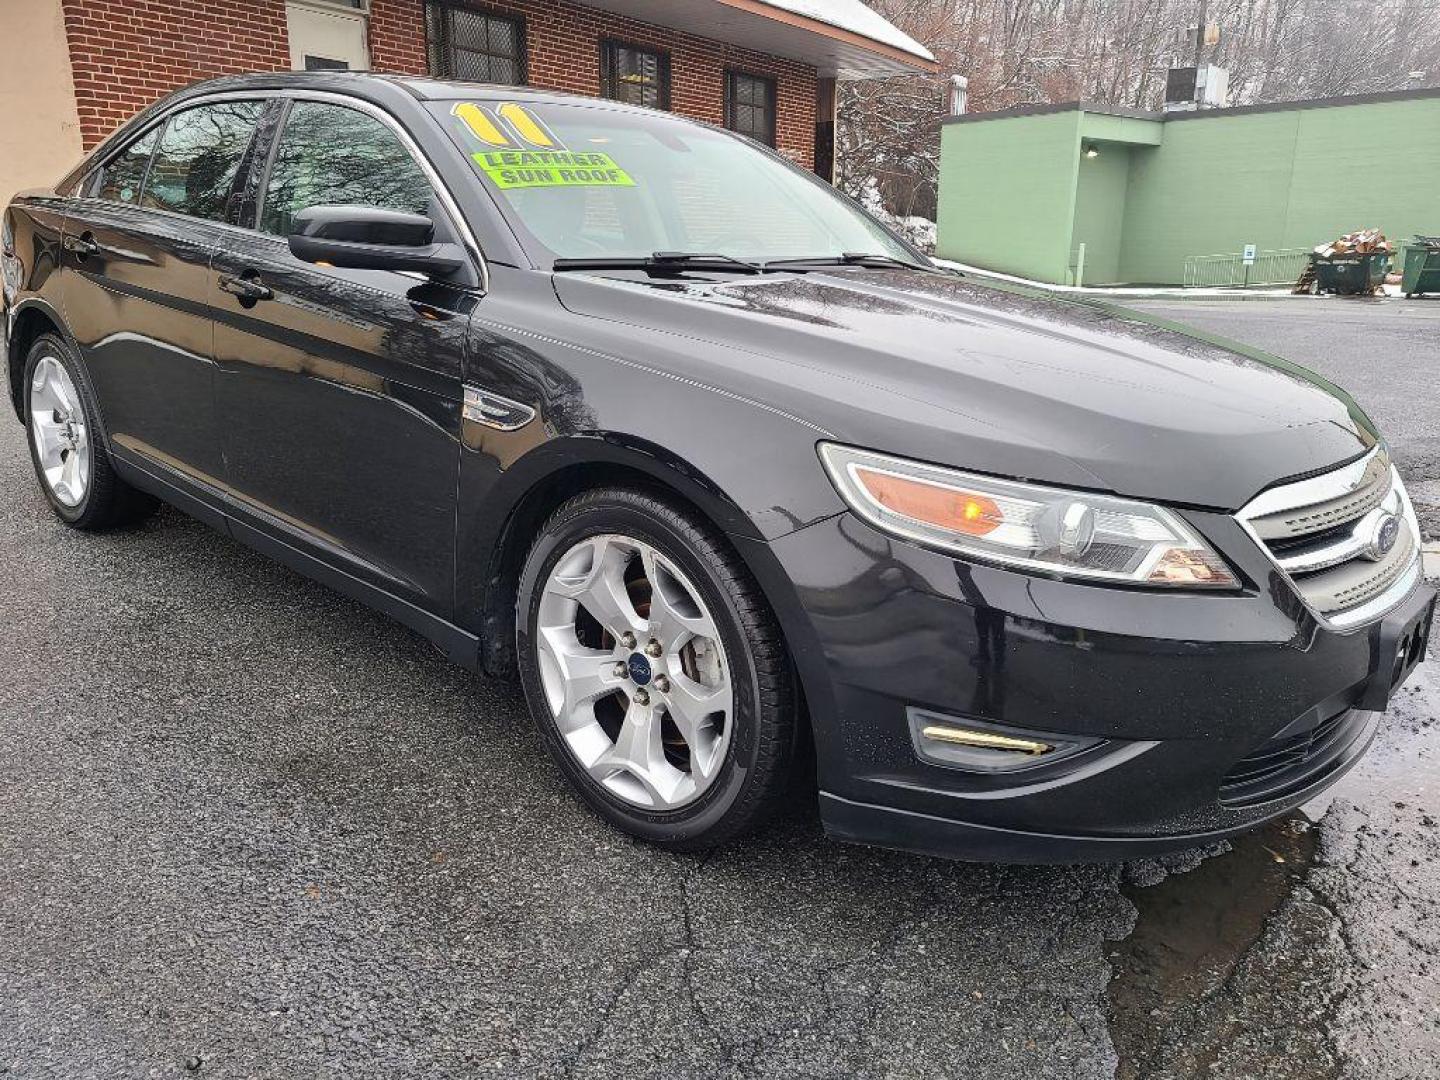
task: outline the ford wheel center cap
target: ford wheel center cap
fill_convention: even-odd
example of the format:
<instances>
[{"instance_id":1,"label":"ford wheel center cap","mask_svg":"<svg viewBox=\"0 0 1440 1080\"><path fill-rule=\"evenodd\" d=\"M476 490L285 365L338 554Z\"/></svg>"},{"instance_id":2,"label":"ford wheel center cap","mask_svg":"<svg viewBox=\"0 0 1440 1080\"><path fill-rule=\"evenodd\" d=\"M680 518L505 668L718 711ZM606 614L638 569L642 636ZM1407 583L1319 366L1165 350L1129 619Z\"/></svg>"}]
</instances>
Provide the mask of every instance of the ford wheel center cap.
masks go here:
<instances>
[{"instance_id":1,"label":"ford wheel center cap","mask_svg":"<svg viewBox=\"0 0 1440 1080\"><path fill-rule=\"evenodd\" d=\"M643 654L636 652L631 655L628 660L628 669L631 680L638 686L646 686L652 679L652 670L649 661Z\"/></svg>"}]
</instances>

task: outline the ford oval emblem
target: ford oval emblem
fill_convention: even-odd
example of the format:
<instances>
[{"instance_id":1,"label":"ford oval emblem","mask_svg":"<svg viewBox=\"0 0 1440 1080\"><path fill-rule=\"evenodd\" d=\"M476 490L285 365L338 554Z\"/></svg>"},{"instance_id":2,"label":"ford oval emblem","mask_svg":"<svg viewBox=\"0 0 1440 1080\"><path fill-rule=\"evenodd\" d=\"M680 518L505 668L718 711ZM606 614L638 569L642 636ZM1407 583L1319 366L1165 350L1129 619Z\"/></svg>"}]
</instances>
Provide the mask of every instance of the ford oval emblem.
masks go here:
<instances>
[{"instance_id":1,"label":"ford oval emblem","mask_svg":"<svg viewBox=\"0 0 1440 1080\"><path fill-rule=\"evenodd\" d=\"M646 686L652 679L652 670L649 661L643 654L637 652L630 656L628 662L628 669L631 680L638 686Z\"/></svg>"},{"instance_id":2,"label":"ford oval emblem","mask_svg":"<svg viewBox=\"0 0 1440 1080\"><path fill-rule=\"evenodd\" d=\"M1400 520L1395 514L1386 514L1380 518L1375 527L1368 553L1372 559L1377 560L1383 559L1394 547L1398 537Z\"/></svg>"}]
</instances>

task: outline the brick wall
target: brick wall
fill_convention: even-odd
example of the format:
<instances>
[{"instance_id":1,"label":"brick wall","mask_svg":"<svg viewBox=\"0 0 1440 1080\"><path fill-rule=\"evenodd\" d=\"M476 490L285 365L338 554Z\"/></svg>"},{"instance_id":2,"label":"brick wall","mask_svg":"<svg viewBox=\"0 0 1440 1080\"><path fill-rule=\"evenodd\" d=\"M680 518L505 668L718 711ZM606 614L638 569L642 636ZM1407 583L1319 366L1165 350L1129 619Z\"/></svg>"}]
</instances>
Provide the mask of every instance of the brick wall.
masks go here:
<instances>
[{"instance_id":1,"label":"brick wall","mask_svg":"<svg viewBox=\"0 0 1440 1080\"><path fill-rule=\"evenodd\" d=\"M83 145L89 149L127 118L166 93L194 81L237 72L290 68L284 0L61 0L70 50Z\"/></svg>"},{"instance_id":2,"label":"brick wall","mask_svg":"<svg viewBox=\"0 0 1440 1080\"><path fill-rule=\"evenodd\" d=\"M284 0L62 0L83 143L88 150L128 117L170 91L194 81L230 73L290 67ZM806 65L588 8L563 0L478 0L473 6L525 18L530 85L591 95L600 94L600 40L612 36L670 53L672 108L676 113L715 123L724 122L724 71L735 67L777 79L777 143L781 151L812 168L815 131L816 72ZM427 71L422 0L373 0L368 35L375 70L419 74Z\"/></svg>"},{"instance_id":3,"label":"brick wall","mask_svg":"<svg viewBox=\"0 0 1440 1080\"><path fill-rule=\"evenodd\" d=\"M600 94L600 40L616 38L669 52L671 73L671 109L678 114L719 124L724 122L725 71L731 67L775 77L777 94L777 145L780 150L807 167L813 167L816 107L816 73L813 67L559 0L474 0L473 8L524 17L529 81L532 86L591 95ZM373 67L380 71L422 74L426 71L423 0L372 0L370 43Z\"/></svg>"}]
</instances>

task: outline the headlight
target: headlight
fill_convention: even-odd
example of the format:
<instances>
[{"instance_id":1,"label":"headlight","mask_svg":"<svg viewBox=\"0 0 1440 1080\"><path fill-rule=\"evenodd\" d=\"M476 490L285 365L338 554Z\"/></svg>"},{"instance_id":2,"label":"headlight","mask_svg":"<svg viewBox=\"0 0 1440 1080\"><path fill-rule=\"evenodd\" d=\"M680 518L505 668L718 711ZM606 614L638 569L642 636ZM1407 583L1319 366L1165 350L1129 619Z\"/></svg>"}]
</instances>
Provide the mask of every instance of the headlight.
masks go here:
<instances>
[{"instance_id":1,"label":"headlight","mask_svg":"<svg viewBox=\"0 0 1440 1080\"><path fill-rule=\"evenodd\" d=\"M970 557L1065 576L1177 588L1234 588L1238 583L1223 560L1175 514L1157 506L1107 496L995 479L830 443L821 443L819 452L834 484L853 511L884 532Z\"/></svg>"}]
</instances>

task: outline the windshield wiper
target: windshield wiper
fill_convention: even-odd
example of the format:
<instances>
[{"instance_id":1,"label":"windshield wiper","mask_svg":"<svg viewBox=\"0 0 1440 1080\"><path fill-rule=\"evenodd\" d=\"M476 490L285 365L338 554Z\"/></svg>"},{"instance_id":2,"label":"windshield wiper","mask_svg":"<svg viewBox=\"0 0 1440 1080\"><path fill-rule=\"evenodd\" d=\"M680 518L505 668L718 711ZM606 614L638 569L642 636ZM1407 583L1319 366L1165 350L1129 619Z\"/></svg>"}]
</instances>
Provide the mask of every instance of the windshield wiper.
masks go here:
<instances>
[{"instance_id":1,"label":"windshield wiper","mask_svg":"<svg viewBox=\"0 0 1440 1080\"><path fill-rule=\"evenodd\" d=\"M553 271L616 270L641 270L652 274L693 270L728 271L755 274L766 272L761 265L718 253L662 251L643 257L624 257L562 258L554 260Z\"/></svg>"},{"instance_id":2,"label":"windshield wiper","mask_svg":"<svg viewBox=\"0 0 1440 1080\"><path fill-rule=\"evenodd\" d=\"M858 266L864 268L874 268L895 267L911 269L932 273L937 271L932 267L915 262L877 253L866 253L849 252L836 256L822 256L776 259L766 261L762 267L766 269L785 267L796 268L834 266Z\"/></svg>"}]
</instances>

